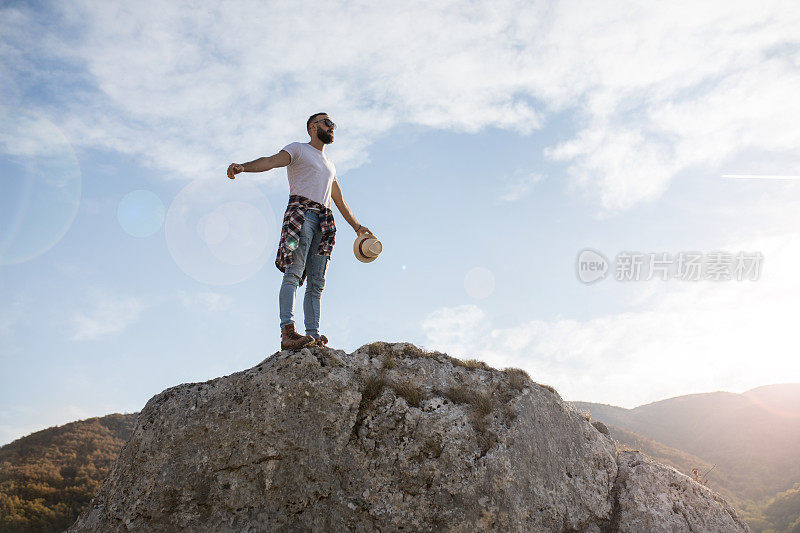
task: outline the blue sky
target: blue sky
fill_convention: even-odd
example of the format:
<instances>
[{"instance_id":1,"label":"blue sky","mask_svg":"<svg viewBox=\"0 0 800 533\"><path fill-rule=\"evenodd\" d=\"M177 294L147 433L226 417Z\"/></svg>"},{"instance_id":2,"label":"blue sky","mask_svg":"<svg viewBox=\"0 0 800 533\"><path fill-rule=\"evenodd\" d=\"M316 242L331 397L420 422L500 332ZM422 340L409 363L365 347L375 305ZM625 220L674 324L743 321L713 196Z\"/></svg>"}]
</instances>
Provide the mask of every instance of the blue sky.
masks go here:
<instances>
[{"instance_id":1,"label":"blue sky","mask_svg":"<svg viewBox=\"0 0 800 533\"><path fill-rule=\"evenodd\" d=\"M657 3L487 2L326 3L196 3L189 7L142 3L124 8L92 2L3 4L0 21L0 444L52 425L86 417L139 410L151 396L177 383L211 379L255 365L280 347L276 297L281 277L273 265L278 227L289 193L284 169L226 179L227 164L273 154L289 142L306 140L305 118L324 110L338 123L336 142L328 148L346 199L359 219L381 238L385 251L375 263L361 264L351 253L355 235L337 211L337 242L323 297L322 333L347 352L375 340L404 341L498 366L524 367L536 381L554 385L566 399L604 402L629 407L675 395L716 390L742 391L764 384L800 381L795 307L800 295L799 183L795 180L722 178L725 174L800 175L800 41L797 37L800 9L790 2ZM708 254L719 250L763 254L758 281L616 281L612 260L621 252ZM612 263L608 278L586 286L576 276L576 257L585 247L601 251Z\"/></svg>"}]
</instances>

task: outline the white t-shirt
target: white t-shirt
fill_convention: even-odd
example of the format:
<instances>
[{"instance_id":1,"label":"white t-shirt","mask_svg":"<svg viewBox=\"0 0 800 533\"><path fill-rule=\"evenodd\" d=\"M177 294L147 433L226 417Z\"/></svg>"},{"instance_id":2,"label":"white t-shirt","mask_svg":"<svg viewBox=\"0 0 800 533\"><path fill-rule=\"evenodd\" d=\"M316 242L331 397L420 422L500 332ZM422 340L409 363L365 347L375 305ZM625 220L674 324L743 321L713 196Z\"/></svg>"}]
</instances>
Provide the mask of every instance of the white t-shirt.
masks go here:
<instances>
[{"instance_id":1,"label":"white t-shirt","mask_svg":"<svg viewBox=\"0 0 800 533\"><path fill-rule=\"evenodd\" d=\"M291 157L291 162L287 167L287 172L289 183L290 195L299 195L322 204L326 207L330 207L332 185L336 177L336 171L333 163L329 161L323 152L306 143L294 142L283 148Z\"/></svg>"}]
</instances>

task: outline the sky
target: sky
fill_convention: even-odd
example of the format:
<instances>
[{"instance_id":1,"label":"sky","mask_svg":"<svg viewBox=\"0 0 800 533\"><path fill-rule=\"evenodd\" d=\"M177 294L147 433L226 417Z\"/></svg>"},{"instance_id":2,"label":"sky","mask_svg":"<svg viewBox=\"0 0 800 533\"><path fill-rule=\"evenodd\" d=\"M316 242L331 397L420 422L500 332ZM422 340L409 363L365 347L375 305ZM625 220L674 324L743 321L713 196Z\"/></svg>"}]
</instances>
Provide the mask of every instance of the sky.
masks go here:
<instances>
[{"instance_id":1,"label":"sky","mask_svg":"<svg viewBox=\"0 0 800 533\"><path fill-rule=\"evenodd\" d=\"M311 113L326 111L337 124L336 141L327 148L347 203L384 244L382 256L367 265L354 259L354 232L335 209L338 234L323 293L321 329L334 347L349 351L374 341L406 342L499 367L522 367L538 382L554 386L564 398L632 407L678 395L723 390L738 392L773 383L800 382L798 307L800 296L800 175L800 7L794 2L540 2L536 1L280 2L107 3L73 1L0 3L0 445L52 425L109 413L139 411L152 396L177 384L211 379L249 368L280 349L277 293L282 276L273 263L289 188L285 169L226 178L227 166L274 154L291 141L308 141L304 123ZM302 287L294 316L302 332ZM686 270L689 256L701 270ZM749 271L735 270L749 257Z\"/></svg>"}]
</instances>

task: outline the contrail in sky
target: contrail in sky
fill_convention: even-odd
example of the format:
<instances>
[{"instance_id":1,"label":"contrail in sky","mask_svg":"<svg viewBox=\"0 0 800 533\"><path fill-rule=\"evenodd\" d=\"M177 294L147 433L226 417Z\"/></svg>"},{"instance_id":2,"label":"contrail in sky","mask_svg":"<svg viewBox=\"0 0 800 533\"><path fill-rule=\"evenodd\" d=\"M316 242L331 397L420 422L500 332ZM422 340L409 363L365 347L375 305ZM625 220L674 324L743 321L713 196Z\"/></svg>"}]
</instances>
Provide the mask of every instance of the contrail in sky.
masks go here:
<instances>
[{"instance_id":1,"label":"contrail in sky","mask_svg":"<svg viewBox=\"0 0 800 533\"><path fill-rule=\"evenodd\" d=\"M796 180L800 179L800 175L722 175L721 177L725 178L744 179L766 179L789 180Z\"/></svg>"}]
</instances>

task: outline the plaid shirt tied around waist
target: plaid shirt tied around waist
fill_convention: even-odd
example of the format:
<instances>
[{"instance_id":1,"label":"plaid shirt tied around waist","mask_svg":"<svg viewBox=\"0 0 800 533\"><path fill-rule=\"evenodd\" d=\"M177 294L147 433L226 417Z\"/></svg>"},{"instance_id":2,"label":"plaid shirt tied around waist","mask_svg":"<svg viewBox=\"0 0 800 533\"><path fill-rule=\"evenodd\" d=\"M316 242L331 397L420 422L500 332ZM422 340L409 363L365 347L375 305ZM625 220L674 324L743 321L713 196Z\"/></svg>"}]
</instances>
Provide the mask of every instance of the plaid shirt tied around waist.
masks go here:
<instances>
[{"instance_id":1,"label":"plaid shirt tied around waist","mask_svg":"<svg viewBox=\"0 0 800 533\"><path fill-rule=\"evenodd\" d=\"M332 210L319 203L298 195L290 195L289 202L284 216L275 264L278 269L283 273L292 262L292 254L299 245L302 225L305 219L306 210L311 209L320 212L320 223L322 235L318 251L319 255L331 256L332 250L335 243L335 237L336 229ZM306 275L305 269L300 281L300 286L304 282Z\"/></svg>"}]
</instances>

